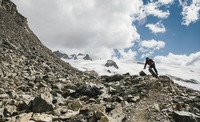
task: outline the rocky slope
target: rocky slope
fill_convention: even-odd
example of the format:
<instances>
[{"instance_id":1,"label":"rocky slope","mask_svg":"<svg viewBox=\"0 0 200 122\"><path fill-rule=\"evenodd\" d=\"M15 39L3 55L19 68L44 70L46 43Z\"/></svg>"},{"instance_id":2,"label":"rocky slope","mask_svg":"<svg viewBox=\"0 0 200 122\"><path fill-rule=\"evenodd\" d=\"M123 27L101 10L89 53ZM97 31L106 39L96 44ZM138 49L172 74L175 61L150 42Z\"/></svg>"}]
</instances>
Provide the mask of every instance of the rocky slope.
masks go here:
<instances>
[{"instance_id":1,"label":"rocky slope","mask_svg":"<svg viewBox=\"0 0 200 122\"><path fill-rule=\"evenodd\" d=\"M150 76L129 75L129 74L109 76L99 76L95 73L90 72L84 73L79 71L57 58L49 49L44 46L28 27L26 18L17 12L16 7L10 0L0 0L0 83L0 121L3 122L153 122L157 121L164 122L200 122L200 93L197 91L182 87L176 84L167 76L160 76L160 79L156 79Z\"/></svg>"}]
</instances>

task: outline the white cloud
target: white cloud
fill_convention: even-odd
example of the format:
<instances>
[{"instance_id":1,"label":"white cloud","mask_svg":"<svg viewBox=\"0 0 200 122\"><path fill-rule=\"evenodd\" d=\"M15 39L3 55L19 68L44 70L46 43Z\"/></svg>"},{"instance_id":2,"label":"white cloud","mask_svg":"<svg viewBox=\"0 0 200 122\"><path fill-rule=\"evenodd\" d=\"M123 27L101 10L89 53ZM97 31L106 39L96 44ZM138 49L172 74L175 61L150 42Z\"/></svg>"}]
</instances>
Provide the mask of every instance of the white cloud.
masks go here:
<instances>
[{"instance_id":1,"label":"white cloud","mask_svg":"<svg viewBox=\"0 0 200 122\"><path fill-rule=\"evenodd\" d=\"M125 49L122 49L118 50L120 54L120 59L122 60L131 61L135 60L137 53L138 52L133 51L130 49L127 51L123 50Z\"/></svg>"},{"instance_id":2,"label":"white cloud","mask_svg":"<svg viewBox=\"0 0 200 122\"><path fill-rule=\"evenodd\" d=\"M146 27L147 27L153 32L151 33L156 33L154 34L158 33L162 33L166 32L165 26L160 22L162 21L160 21L155 24L147 24Z\"/></svg>"},{"instance_id":3,"label":"white cloud","mask_svg":"<svg viewBox=\"0 0 200 122\"><path fill-rule=\"evenodd\" d=\"M158 2L160 2L161 4L168 5L166 4L171 4L175 1L173 0L158 0Z\"/></svg>"},{"instance_id":4,"label":"white cloud","mask_svg":"<svg viewBox=\"0 0 200 122\"><path fill-rule=\"evenodd\" d=\"M138 22L138 24L143 25L145 24L147 20L147 16L152 15L159 18L160 19L164 19L168 18L168 17L170 14L168 10L166 11L161 10L160 7L166 6L167 5L173 3L174 0L160 0L156 2L154 2L152 1L145 5L143 5L143 1L139 0L132 0L135 1L135 13L133 15L133 22Z\"/></svg>"},{"instance_id":5,"label":"white cloud","mask_svg":"<svg viewBox=\"0 0 200 122\"><path fill-rule=\"evenodd\" d=\"M144 10L144 8L143 1L139 0L134 0L134 10L136 11L133 12L132 19L133 22L138 21L140 22L141 20L145 20L146 16L147 16Z\"/></svg>"},{"instance_id":6,"label":"white cloud","mask_svg":"<svg viewBox=\"0 0 200 122\"><path fill-rule=\"evenodd\" d=\"M190 23L195 22L200 19L200 14L199 16L200 10L200 0L193 0L190 5L187 1L182 2L184 1L179 0L180 5L182 5L183 9L181 14L183 15L183 20L182 24L185 25L187 25L187 27Z\"/></svg>"},{"instance_id":7,"label":"white cloud","mask_svg":"<svg viewBox=\"0 0 200 122\"><path fill-rule=\"evenodd\" d=\"M152 56L156 50L160 50L160 49L165 47L165 42L161 41L157 41L153 39L151 40L147 40L141 41L140 45L139 52L142 52L143 53L141 57L142 58L150 56Z\"/></svg>"},{"instance_id":8,"label":"white cloud","mask_svg":"<svg viewBox=\"0 0 200 122\"><path fill-rule=\"evenodd\" d=\"M145 40L141 42L141 47L147 48L151 48L155 50L158 50L165 47L165 42L161 41L157 41L153 39L151 40Z\"/></svg>"},{"instance_id":9,"label":"white cloud","mask_svg":"<svg viewBox=\"0 0 200 122\"><path fill-rule=\"evenodd\" d=\"M170 53L166 56L157 56L155 57L155 61L159 63L164 63L173 65L188 66L195 66L200 67L200 52L195 52L197 53L193 53L189 55L178 55L171 53Z\"/></svg>"},{"instance_id":10,"label":"white cloud","mask_svg":"<svg viewBox=\"0 0 200 122\"><path fill-rule=\"evenodd\" d=\"M148 51L142 54L141 57L142 58L149 57L153 55L154 53L154 51L152 50L148 50Z\"/></svg>"},{"instance_id":11,"label":"white cloud","mask_svg":"<svg viewBox=\"0 0 200 122\"><path fill-rule=\"evenodd\" d=\"M70 50L74 50L90 54L95 52L95 57L99 56L102 58L109 58L108 55L111 56L114 49L131 47L133 45L134 41L140 38L140 36L137 32L137 30L132 24L132 15L138 12L135 7L139 8L141 4L140 0L82 0L55 0L57 1L41 0L37 1L31 0L12 0L16 3L19 10L24 16L28 18L29 25L34 32L46 46L53 50L61 49L65 52Z\"/></svg>"},{"instance_id":12,"label":"white cloud","mask_svg":"<svg viewBox=\"0 0 200 122\"><path fill-rule=\"evenodd\" d=\"M162 19L164 19L168 18L168 17L170 14L168 10L166 11L161 10L158 8L162 6L161 5L159 2L150 2L152 3L148 3L148 4L144 6L144 11L145 11L147 15L152 15Z\"/></svg>"}]
</instances>

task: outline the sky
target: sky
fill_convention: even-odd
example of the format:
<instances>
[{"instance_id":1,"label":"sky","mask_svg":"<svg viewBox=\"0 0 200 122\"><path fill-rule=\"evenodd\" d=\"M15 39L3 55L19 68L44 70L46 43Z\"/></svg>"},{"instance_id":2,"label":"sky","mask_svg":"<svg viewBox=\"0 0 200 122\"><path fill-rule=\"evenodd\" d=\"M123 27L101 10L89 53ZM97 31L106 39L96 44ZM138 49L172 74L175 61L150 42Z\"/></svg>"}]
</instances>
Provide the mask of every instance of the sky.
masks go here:
<instances>
[{"instance_id":1,"label":"sky","mask_svg":"<svg viewBox=\"0 0 200 122\"><path fill-rule=\"evenodd\" d=\"M17 6L18 11L27 18L29 26L42 42L45 45L53 51L59 50L68 54L81 53L89 54L94 59L101 59L99 58L111 59L115 57L126 60L137 60L142 61L147 57L153 58L156 62L167 63L177 65L189 65L200 66L200 7L200 0L56 0L52 1L46 0L40 0L36 2L35 0L12 0Z\"/></svg>"}]
</instances>

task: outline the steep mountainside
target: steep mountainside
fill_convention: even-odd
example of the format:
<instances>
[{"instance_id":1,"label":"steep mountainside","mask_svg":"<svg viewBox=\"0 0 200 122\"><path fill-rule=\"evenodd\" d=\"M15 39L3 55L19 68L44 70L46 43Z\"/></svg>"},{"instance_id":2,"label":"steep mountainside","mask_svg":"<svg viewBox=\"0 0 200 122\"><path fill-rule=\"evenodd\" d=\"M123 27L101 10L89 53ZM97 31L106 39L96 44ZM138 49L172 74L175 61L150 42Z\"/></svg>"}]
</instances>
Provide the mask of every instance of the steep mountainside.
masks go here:
<instances>
[{"instance_id":1,"label":"steep mountainside","mask_svg":"<svg viewBox=\"0 0 200 122\"><path fill-rule=\"evenodd\" d=\"M176 85L168 76L160 76L160 79L153 78L152 76L142 76L126 74L122 75L104 76L99 76L93 72L81 72L72 67L58 58L46 47L45 47L33 33L28 26L27 19L17 12L16 5L9 0L0 0L0 122L156 122L200 122L200 92Z\"/></svg>"},{"instance_id":2,"label":"steep mountainside","mask_svg":"<svg viewBox=\"0 0 200 122\"><path fill-rule=\"evenodd\" d=\"M0 43L0 59L2 64L2 71L0 71L1 76L8 76L7 71L20 74L22 72L17 72L13 71L12 66L14 66L18 65L17 71L18 70L26 68L22 65L26 64L34 66L33 69L38 71L42 69L44 73L44 66L41 65L47 65L51 67L52 71L57 71L61 73L64 72L61 70L67 70L65 71L71 70L75 71L74 67L73 69L69 64L67 64L60 60L56 57L54 55L49 49L44 46L29 28L27 24L27 19L20 14L18 12L16 9L16 5L11 2L8 0L2 0L0 4L0 38L1 36ZM31 67L26 66L28 67L27 68L31 68Z\"/></svg>"}]
</instances>

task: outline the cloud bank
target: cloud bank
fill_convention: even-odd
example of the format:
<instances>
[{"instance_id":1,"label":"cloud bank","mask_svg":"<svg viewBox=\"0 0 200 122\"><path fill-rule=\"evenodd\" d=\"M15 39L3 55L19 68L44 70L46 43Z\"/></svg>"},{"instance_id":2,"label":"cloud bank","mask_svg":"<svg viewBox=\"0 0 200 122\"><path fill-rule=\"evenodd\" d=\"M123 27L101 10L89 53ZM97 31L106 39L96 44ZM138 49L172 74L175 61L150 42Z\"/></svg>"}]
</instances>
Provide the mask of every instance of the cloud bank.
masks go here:
<instances>
[{"instance_id":1,"label":"cloud bank","mask_svg":"<svg viewBox=\"0 0 200 122\"><path fill-rule=\"evenodd\" d=\"M29 24L33 30L43 43L52 50L57 49L63 50L65 52L70 52L74 51L78 52L89 53L90 54L95 52L95 57L107 58L112 55L114 49L120 49L130 47L135 43L133 42L141 37L137 32L137 30L134 25L132 27L132 15L138 12L135 8L136 6L139 10L140 3L139 0L86 0L57 0L49 2L48 0L40 0L36 2L33 0L13 0L18 5L18 9L23 12L28 19Z\"/></svg>"},{"instance_id":2,"label":"cloud bank","mask_svg":"<svg viewBox=\"0 0 200 122\"><path fill-rule=\"evenodd\" d=\"M193 53L189 55L180 55L174 54L170 52L167 56L157 56L155 57L155 61L159 63L163 63L172 65L187 66L193 66L200 67L200 52Z\"/></svg>"},{"instance_id":3,"label":"cloud bank","mask_svg":"<svg viewBox=\"0 0 200 122\"><path fill-rule=\"evenodd\" d=\"M165 33L166 31L165 25L161 24L163 19L167 19L170 15L169 6L173 4L176 0L159 0L155 1L151 0L145 4L144 4L142 0L57 0L53 1L43 0L36 1L32 0L12 0L17 5L18 9L28 20L29 25L34 32L46 46L53 50L60 50L68 54L77 53L87 53L91 55L93 59L102 58L110 58L115 53L113 49L117 49L123 59L125 58L134 59L137 54L138 53L131 50L127 51L123 49L132 48L136 40L140 43L138 52L143 53L141 57L152 56L157 51L165 47L165 41L156 41L156 39L147 39L142 41L140 35L137 31L137 26L135 23L137 22L141 25L146 25L154 34L161 33ZM199 20L200 4L200 0L192 0L190 3L189 0L180 0L178 1L182 8L182 13L180 13L183 17L182 24L187 26ZM149 15L161 20L156 23L150 23L146 24ZM167 57L173 54L169 54Z\"/></svg>"},{"instance_id":4,"label":"cloud bank","mask_svg":"<svg viewBox=\"0 0 200 122\"><path fill-rule=\"evenodd\" d=\"M140 45L139 52L142 52L143 53L141 57L144 58L145 57L152 56L156 50L160 50L160 49L165 47L165 42L163 41L157 41L153 39L151 40L147 40L141 41Z\"/></svg>"}]
</instances>

